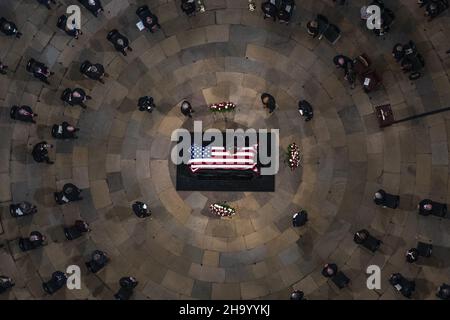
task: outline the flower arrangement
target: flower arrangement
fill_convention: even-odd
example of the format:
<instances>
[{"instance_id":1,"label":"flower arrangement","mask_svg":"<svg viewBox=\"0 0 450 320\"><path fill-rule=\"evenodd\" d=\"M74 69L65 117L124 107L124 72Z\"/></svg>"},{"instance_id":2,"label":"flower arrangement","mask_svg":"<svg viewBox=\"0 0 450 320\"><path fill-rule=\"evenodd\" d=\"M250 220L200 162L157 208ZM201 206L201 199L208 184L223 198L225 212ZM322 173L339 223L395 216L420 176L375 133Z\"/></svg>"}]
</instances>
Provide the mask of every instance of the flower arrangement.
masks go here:
<instances>
[{"instance_id":1,"label":"flower arrangement","mask_svg":"<svg viewBox=\"0 0 450 320\"><path fill-rule=\"evenodd\" d=\"M219 203L215 203L210 205L210 210L212 214L222 217L229 217L233 216L236 212L236 210L224 202L220 203L219 201Z\"/></svg>"},{"instance_id":2,"label":"flower arrangement","mask_svg":"<svg viewBox=\"0 0 450 320\"><path fill-rule=\"evenodd\" d=\"M287 155L287 160L288 164L291 169L291 170L295 170L300 164L300 152L299 147L295 144L297 143L293 143L288 146Z\"/></svg>"},{"instance_id":3,"label":"flower arrangement","mask_svg":"<svg viewBox=\"0 0 450 320\"><path fill-rule=\"evenodd\" d=\"M223 103L212 104L209 106L209 110L212 112L230 112L235 110L236 106L234 103L230 102L221 102Z\"/></svg>"}]
</instances>

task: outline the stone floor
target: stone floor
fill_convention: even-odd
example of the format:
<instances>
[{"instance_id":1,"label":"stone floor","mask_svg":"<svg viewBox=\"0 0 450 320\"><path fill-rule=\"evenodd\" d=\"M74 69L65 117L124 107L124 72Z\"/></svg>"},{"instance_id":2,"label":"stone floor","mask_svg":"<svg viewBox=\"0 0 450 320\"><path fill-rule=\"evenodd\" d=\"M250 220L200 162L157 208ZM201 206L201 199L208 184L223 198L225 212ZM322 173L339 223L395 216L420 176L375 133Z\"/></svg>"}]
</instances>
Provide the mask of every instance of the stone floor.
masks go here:
<instances>
[{"instance_id":1,"label":"stone floor","mask_svg":"<svg viewBox=\"0 0 450 320\"><path fill-rule=\"evenodd\" d=\"M73 41L55 27L56 19L72 1L58 0L61 5L50 11L31 0L2 0L0 13L17 24L24 34L20 40L0 36L0 59L13 71L0 79L0 273L14 277L17 285L0 299L111 299L122 275L133 275L139 280L134 299L287 299L293 289L303 290L309 299L402 299L386 281L394 271L417 281L416 299L433 299L436 287L450 280L450 220L418 216L413 207L423 197L450 202L449 166L450 118L449 112L379 130L373 107L390 102L398 118L447 106L450 99L450 57L444 53L450 48L450 13L426 23L422 10L409 0L389 0L398 17L391 34L379 39L365 29L359 19L359 9L366 1L352 0L348 7L336 7L328 0L298 0L294 21L288 27L262 19L261 12L249 12L245 0L205 0L207 12L188 19L180 10L178 0L102 0L107 11L97 19L82 8L82 37ZM195 116L209 126L226 126L209 116L206 104L226 100L239 104L233 121L241 127L280 128L282 149L292 142L300 144L304 159L302 169L292 173L283 163L276 179L276 193L177 192L174 187L174 167L169 158L171 132L178 127L192 128L193 123L179 113L179 101L190 99L196 111ZM384 80L384 88L367 96L360 87L351 90L331 60L338 52L352 56L367 52ZM82 129L78 141L55 142L54 166L33 163L29 152L35 142L45 139L51 143L50 126L65 119ZM427 64L424 78L410 83L389 54L394 43L414 39ZM40 284L56 270L64 270L70 263L82 265L82 290L62 290L53 296L45 296ZM306 35L305 23L320 11L342 28L343 36L335 46ZM153 34L137 31L135 9L146 2L159 17L163 30ZM84 201L57 208L51 194L69 180L84 189ZM85 88L93 98L86 109L64 107L59 99L62 89L76 86ZM334 261L353 280L349 288L340 290L319 274L324 263ZM432 241L435 247L434 256L413 265L405 263L404 252L422 238ZM48 246L25 254L18 251L17 238L37 229L50 237ZM25 72L25 63L30 56L43 61L55 72L50 85L43 85ZM78 73L79 64L86 59L104 64L110 76L104 85L84 78ZM365 228L384 241L380 251L372 255L351 241L355 230ZM394 211L373 206L372 195L380 187L401 195L401 208ZM117 28L129 37L134 51L125 57L115 52L105 38L111 28ZM14 104L29 104L39 115L36 126L10 121L9 108ZM64 237L61 227L80 217L90 222L92 233L69 243ZM112 258L110 264L96 275L88 274L83 263L94 249L105 250ZM8 212L9 203L28 199L38 205L39 213L32 217L13 219ZM209 203L226 199L239 210L231 220L215 219L208 214ZM367 290L365 268L372 263L382 267L382 290ZM260 106L259 95L265 90L277 97L279 108L269 117ZM310 101L315 108L315 119L305 124L295 109L300 98ZM152 219L140 220L130 211L130 204L139 199L150 203ZM301 206L309 211L311 221L301 229L291 228L291 214ZM142 94L154 96L158 108L152 114L137 112L136 101Z\"/></svg>"}]
</instances>

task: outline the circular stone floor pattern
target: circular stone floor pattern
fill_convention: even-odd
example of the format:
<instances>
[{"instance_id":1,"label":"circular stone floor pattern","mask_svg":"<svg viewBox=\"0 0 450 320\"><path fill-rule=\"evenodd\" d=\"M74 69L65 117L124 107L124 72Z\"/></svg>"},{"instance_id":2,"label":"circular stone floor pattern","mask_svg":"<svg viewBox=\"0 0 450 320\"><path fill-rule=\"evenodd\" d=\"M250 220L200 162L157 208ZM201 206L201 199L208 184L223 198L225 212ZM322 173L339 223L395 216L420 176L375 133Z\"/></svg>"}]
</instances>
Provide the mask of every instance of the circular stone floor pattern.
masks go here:
<instances>
[{"instance_id":1,"label":"circular stone floor pattern","mask_svg":"<svg viewBox=\"0 0 450 320\"><path fill-rule=\"evenodd\" d=\"M403 299L386 281L394 271L417 281L415 299L433 299L437 287L450 279L450 220L418 216L414 206L425 196L441 202L450 202L449 171L450 113L443 113L379 130L373 107L390 102L398 118L447 106L450 99L450 58L445 55L450 37L450 17L448 12L428 24L423 16L423 10L409 0L391 0L389 5L398 15L391 34L378 38L362 26L358 12L365 1L355 0L347 7L335 7L330 0L298 0L294 20L288 27L262 18L261 12L249 12L245 0L206 0L206 12L188 19L180 10L178 1L102 0L106 12L96 19L82 7L82 35L79 40L71 39L56 28L56 20L73 1L59 0L60 5L50 11L33 0L2 1L1 14L16 22L23 35L20 40L0 36L0 60L11 68L7 76L0 76L0 200L1 204L0 249L0 273L13 277L17 285L0 299L112 299L121 276L133 275L139 280L134 299L252 299L256 298L287 299L293 289L303 290L308 299ZM282 149L292 142L300 144L304 158L303 168L293 173L282 163L276 179L276 193L255 193L175 192L175 170L169 158L171 132L178 127L192 128L193 123L179 113L179 101L189 98L196 111L194 118L213 124L206 104L231 100L239 105L234 121L243 127L280 129ZM352 57L367 52L384 81L384 88L367 96L359 86L352 91L331 61L338 52ZM411 83L390 55L394 43L414 40L427 63L424 77ZM56 270L63 270L73 263L82 267L82 290L61 290L53 296L45 295L40 284ZM335 47L306 35L305 22L321 12L344 31ZM136 30L136 7L145 3L159 16L162 30L153 34ZM83 87L93 98L86 109L63 107L59 97L65 87ZM55 205L52 193L69 181L83 188L84 201L59 207ZM434 257L407 265L403 254L421 238L434 241ZM319 273L326 262L335 262L353 281L349 288L339 290ZM50 238L47 246L24 254L18 251L17 238L34 230L39 230ZM85 59L104 64L110 76L104 85L81 77L78 68ZM25 64L30 57L43 61L55 72L50 85L44 85L26 73ZM50 136L50 126L63 120L81 127L79 140L56 142ZM35 164L29 155L33 145L42 139L55 144L53 165ZM8 115L12 104L29 104L39 115L36 126L12 121ZM384 242L374 255L353 243L353 233L364 227ZM74 241L66 241L61 227L80 217L91 223L92 232ZM401 195L401 208L395 210L376 208L371 196L379 188ZM129 37L133 51L126 57L114 51L105 34L115 27ZM94 276L83 265L94 248L106 251L112 259L108 266ZM216 219L207 213L209 203L225 199L239 210L231 220ZM39 212L33 216L14 220L8 212L9 203L28 200L38 205ZM382 267L382 289L373 291L366 288L366 266L373 264ZM305 124L296 111L298 99L307 99L315 108L315 118ZM148 202L153 213L152 219L138 219L129 208L136 199ZM279 107L271 117L261 107L259 97L264 90L276 96ZM151 114L137 111L137 99L144 94L154 96L158 108ZM292 213L300 208L308 209L310 220L303 228L291 228Z\"/></svg>"}]
</instances>

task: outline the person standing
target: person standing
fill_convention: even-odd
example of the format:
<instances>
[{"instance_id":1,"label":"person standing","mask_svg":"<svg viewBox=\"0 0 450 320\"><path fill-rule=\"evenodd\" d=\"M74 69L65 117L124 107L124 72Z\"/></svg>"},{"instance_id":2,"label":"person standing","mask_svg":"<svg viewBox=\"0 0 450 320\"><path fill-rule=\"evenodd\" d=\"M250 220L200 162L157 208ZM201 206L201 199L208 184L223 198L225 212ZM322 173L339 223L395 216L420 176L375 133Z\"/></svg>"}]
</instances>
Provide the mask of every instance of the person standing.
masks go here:
<instances>
[{"instance_id":1,"label":"person standing","mask_svg":"<svg viewBox=\"0 0 450 320\"><path fill-rule=\"evenodd\" d=\"M194 111L191 105L188 101L187 102L186 100L181 103L181 108L180 106L181 112L182 114L187 117L192 118L192 113L194 113Z\"/></svg>"},{"instance_id":2,"label":"person standing","mask_svg":"<svg viewBox=\"0 0 450 320\"><path fill-rule=\"evenodd\" d=\"M261 100L265 109L266 107L269 111L269 113L273 113L276 107L276 102L274 97L268 93L263 93L261 96Z\"/></svg>"},{"instance_id":3,"label":"person standing","mask_svg":"<svg viewBox=\"0 0 450 320\"><path fill-rule=\"evenodd\" d=\"M6 75L7 73L8 66L6 65L1 62L0 63L0 74Z\"/></svg>"},{"instance_id":4,"label":"person standing","mask_svg":"<svg viewBox=\"0 0 450 320\"><path fill-rule=\"evenodd\" d=\"M138 101L138 106L140 111L146 111L150 113L152 113L153 109L155 108L154 99L150 96L142 96L144 97L140 97Z\"/></svg>"}]
</instances>

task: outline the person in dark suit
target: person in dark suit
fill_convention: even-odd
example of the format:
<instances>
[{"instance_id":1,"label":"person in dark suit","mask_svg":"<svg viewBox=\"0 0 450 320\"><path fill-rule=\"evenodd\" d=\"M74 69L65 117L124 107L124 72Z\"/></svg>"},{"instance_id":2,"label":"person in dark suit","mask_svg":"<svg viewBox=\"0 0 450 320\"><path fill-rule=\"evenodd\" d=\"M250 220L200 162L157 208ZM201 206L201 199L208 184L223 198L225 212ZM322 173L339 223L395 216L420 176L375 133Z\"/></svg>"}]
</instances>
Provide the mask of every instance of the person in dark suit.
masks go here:
<instances>
[{"instance_id":1,"label":"person in dark suit","mask_svg":"<svg viewBox=\"0 0 450 320\"><path fill-rule=\"evenodd\" d=\"M290 296L290 300L307 300L304 297L304 292L299 290L297 290L293 292Z\"/></svg>"},{"instance_id":2,"label":"person in dark suit","mask_svg":"<svg viewBox=\"0 0 450 320\"><path fill-rule=\"evenodd\" d=\"M12 278L1 275L0 278L0 294L4 293L5 292L11 288L14 287L15 284Z\"/></svg>"},{"instance_id":3,"label":"person in dark suit","mask_svg":"<svg viewBox=\"0 0 450 320\"><path fill-rule=\"evenodd\" d=\"M36 214L38 210L37 211L37 207L29 202L25 201L22 201L22 202L10 204L10 213L12 217L21 217L29 215Z\"/></svg>"},{"instance_id":4,"label":"person in dark suit","mask_svg":"<svg viewBox=\"0 0 450 320\"><path fill-rule=\"evenodd\" d=\"M6 65L1 62L0 63L0 74L6 75L7 73L8 66Z\"/></svg>"},{"instance_id":5,"label":"person in dark suit","mask_svg":"<svg viewBox=\"0 0 450 320\"><path fill-rule=\"evenodd\" d=\"M132 206L133 212L140 218L145 218L151 216L151 212L148 207L147 204L144 203L139 201L136 201Z\"/></svg>"},{"instance_id":6,"label":"person in dark suit","mask_svg":"<svg viewBox=\"0 0 450 320\"><path fill-rule=\"evenodd\" d=\"M301 116L304 117L306 122L311 120L313 117L313 109L311 105L308 101L304 100L300 100L298 104L298 110Z\"/></svg>"},{"instance_id":7,"label":"person in dark suit","mask_svg":"<svg viewBox=\"0 0 450 320\"><path fill-rule=\"evenodd\" d=\"M399 273L396 273L392 274L389 280L390 284L396 288L402 295L408 298L411 298L412 294L415 290L415 282L409 280L404 277Z\"/></svg>"},{"instance_id":8,"label":"person in dark suit","mask_svg":"<svg viewBox=\"0 0 450 320\"><path fill-rule=\"evenodd\" d=\"M48 10L52 10L51 9L50 3L56 4L56 1L54 0L37 0L39 3L47 7Z\"/></svg>"},{"instance_id":9,"label":"person in dark suit","mask_svg":"<svg viewBox=\"0 0 450 320\"><path fill-rule=\"evenodd\" d=\"M108 77L108 74L106 73L104 68L102 64L98 63L95 64L91 63L88 59L81 64L80 68L80 72L84 75L90 79L98 81L103 84L104 84L103 76L104 77Z\"/></svg>"},{"instance_id":10,"label":"person in dark suit","mask_svg":"<svg viewBox=\"0 0 450 320\"><path fill-rule=\"evenodd\" d=\"M104 9L102 5L100 0L78 0L82 5L96 17L98 17L99 13L104 11Z\"/></svg>"},{"instance_id":11,"label":"person in dark suit","mask_svg":"<svg viewBox=\"0 0 450 320\"><path fill-rule=\"evenodd\" d=\"M397 195L390 194L386 192L382 189L379 189L375 194L374 198L374 202L376 205L383 206L383 208L389 208L396 209L398 206L400 201L400 197Z\"/></svg>"},{"instance_id":12,"label":"person in dark suit","mask_svg":"<svg viewBox=\"0 0 450 320\"><path fill-rule=\"evenodd\" d=\"M35 123L37 122L33 119L37 116L29 106L24 105L20 107L15 105L11 107L10 114L11 119L27 122Z\"/></svg>"},{"instance_id":13,"label":"person in dark suit","mask_svg":"<svg viewBox=\"0 0 450 320\"><path fill-rule=\"evenodd\" d=\"M275 0L272 0L264 2L261 4L261 8L264 14L264 19L269 18L273 19L273 21L276 21L277 13L278 13L278 9L276 5L276 1Z\"/></svg>"},{"instance_id":14,"label":"person in dark suit","mask_svg":"<svg viewBox=\"0 0 450 320\"><path fill-rule=\"evenodd\" d=\"M377 251L380 246L382 242L382 241L372 236L366 229L364 229L357 231L354 235L354 242L364 247L373 252Z\"/></svg>"},{"instance_id":15,"label":"person in dark suit","mask_svg":"<svg viewBox=\"0 0 450 320\"><path fill-rule=\"evenodd\" d=\"M277 15L278 18L280 23L290 24L288 23L290 22L294 9L295 5L295 1L293 0L281 0L278 10Z\"/></svg>"},{"instance_id":16,"label":"person in dark suit","mask_svg":"<svg viewBox=\"0 0 450 320\"><path fill-rule=\"evenodd\" d=\"M67 227L64 228L64 233L68 241L69 240L73 240L78 238L82 236L82 234L90 231L89 224L82 220L76 220L74 224L74 225Z\"/></svg>"},{"instance_id":17,"label":"person in dark suit","mask_svg":"<svg viewBox=\"0 0 450 320\"><path fill-rule=\"evenodd\" d=\"M180 106L181 112L182 114L187 117L192 118L192 113L194 113L194 111L191 105L188 101L187 102L186 100L181 103L181 108Z\"/></svg>"},{"instance_id":18,"label":"person in dark suit","mask_svg":"<svg viewBox=\"0 0 450 320\"><path fill-rule=\"evenodd\" d=\"M50 84L48 80L49 77L54 74L54 73L50 71L48 67L47 67L42 63L32 58L28 61L26 68L27 71L33 74L34 77L37 78L47 84Z\"/></svg>"},{"instance_id":19,"label":"person in dark suit","mask_svg":"<svg viewBox=\"0 0 450 320\"><path fill-rule=\"evenodd\" d=\"M263 93L261 96L261 100L265 109L266 107L269 111L269 113L273 113L276 108L276 102L274 97L268 93Z\"/></svg>"},{"instance_id":20,"label":"person in dark suit","mask_svg":"<svg viewBox=\"0 0 450 320\"><path fill-rule=\"evenodd\" d=\"M16 38L20 38L22 35L22 33L18 31L18 29L16 25L12 22L7 20L3 17L1 17L0 20L0 31L6 35L7 36L15 36Z\"/></svg>"},{"instance_id":21,"label":"person in dark suit","mask_svg":"<svg viewBox=\"0 0 450 320\"><path fill-rule=\"evenodd\" d=\"M53 125L52 130L52 136L57 139L63 139L61 140L70 139L77 139L76 132L80 130L77 128L64 121L61 125L57 125L57 124Z\"/></svg>"},{"instance_id":22,"label":"person in dark suit","mask_svg":"<svg viewBox=\"0 0 450 320\"><path fill-rule=\"evenodd\" d=\"M308 22L307 25L306 24L308 34L314 38L318 36L319 34L319 30L318 21L316 20L312 20Z\"/></svg>"},{"instance_id":23,"label":"person in dark suit","mask_svg":"<svg viewBox=\"0 0 450 320\"><path fill-rule=\"evenodd\" d=\"M61 15L58 19L56 26L63 31L68 35L76 39L78 39L79 35L83 35L82 34L81 30L77 28L75 21L76 20L72 20L71 23L67 23L69 18L65 15Z\"/></svg>"},{"instance_id":24,"label":"person in dark suit","mask_svg":"<svg viewBox=\"0 0 450 320\"><path fill-rule=\"evenodd\" d=\"M63 91L63 92L61 96L61 100L67 103L72 106L74 106L78 105L85 109L87 108L87 107L84 102L88 100L92 99L92 97L86 94L86 93L83 89L79 88L72 89L68 88Z\"/></svg>"},{"instance_id":25,"label":"person in dark suit","mask_svg":"<svg viewBox=\"0 0 450 320\"><path fill-rule=\"evenodd\" d=\"M49 156L48 155L48 148L53 148L53 145L47 143L46 141L43 141L38 143L33 147L32 154L34 160L39 163L45 162L49 164L53 164L54 162L50 160Z\"/></svg>"},{"instance_id":26,"label":"person in dark suit","mask_svg":"<svg viewBox=\"0 0 450 320\"><path fill-rule=\"evenodd\" d=\"M43 283L42 285L45 292L49 294L53 294L65 286L67 282L67 276L64 272L60 271L55 271L52 275L51 279L48 281Z\"/></svg>"},{"instance_id":27,"label":"person in dark suit","mask_svg":"<svg viewBox=\"0 0 450 320\"><path fill-rule=\"evenodd\" d=\"M447 0L432 0L427 3L425 7L426 7L425 12L425 16L429 17L428 21L431 21L438 16L443 12L449 8L449 1Z\"/></svg>"},{"instance_id":28,"label":"person in dark suit","mask_svg":"<svg viewBox=\"0 0 450 320\"><path fill-rule=\"evenodd\" d=\"M88 270L92 272L92 273L96 273L106 266L107 262L108 263L109 259L106 253L102 251L98 250L96 250L91 254L91 259L87 262L85 263Z\"/></svg>"},{"instance_id":29,"label":"person in dark suit","mask_svg":"<svg viewBox=\"0 0 450 320\"><path fill-rule=\"evenodd\" d=\"M445 216L447 212L447 205L442 203L436 202L429 199L425 199L420 202L418 206L419 214L422 215L427 216L431 214L441 217Z\"/></svg>"},{"instance_id":30,"label":"person in dark suit","mask_svg":"<svg viewBox=\"0 0 450 320\"><path fill-rule=\"evenodd\" d=\"M443 283L438 289L436 296L443 300L450 300L450 285Z\"/></svg>"},{"instance_id":31,"label":"person in dark suit","mask_svg":"<svg viewBox=\"0 0 450 320\"><path fill-rule=\"evenodd\" d=\"M19 238L19 248L24 252L32 250L40 247L44 245L46 239L47 238L38 231L32 231L29 237L25 238Z\"/></svg>"},{"instance_id":32,"label":"person in dark suit","mask_svg":"<svg viewBox=\"0 0 450 320\"><path fill-rule=\"evenodd\" d=\"M138 285L138 281L133 277L127 276L129 277L122 277L119 281L120 288L118 292L114 295L115 299L120 300L129 300L131 297L133 293L134 288Z\"/></svg>"},{"instance_id":33,"label":"person in dark suit","mask_svg":"<svg viewBox=\"0 0 450 320\"><path fill-rule=\"evenodd\" d=\"M71 183L66 183L63 187L61 192L55 192L54 197L55 195L55 199L58 204L62 204L75 201L79 201L83 199L81 195L82 191L81 189L80 189L75 185Z\"/></svg>"},{"instance_id":34,"label":"person in dark suit","mask_svg":"<svg viewBox=\"0 0 450 320\"><path fill-rule=\"evenodd\" d=\"M293 223L293 227L299 227L305 225L308 220L307 213L305 210L301 210L300 212L296 212L293 216L292 223Z\"/></svg>"},{"instance_id":35,"label":"person in dark suit","mask_svg":"<svg viewBox=\"0 0 450 320\"><path fill-rule=\"evenodd\" d=\"M355 84L355 78L354 65L353 60L346 56L342 55L338 55L334 57L333 61L336 67L344 70L344 77L350 84L352 89L354 88Z\"/></svg>"},{"instance_id":36,"label":"person in dark suit","mask_svg":"<svg viewBox=\"0 0 450 320\"><path fill-rule=\"evenodd\" d=\"M336 264L332 263L325 265L322 271L322 275L325 277L330 278L334 276L335 276L338 271L338 268Z\"/></svg>"},{"instance_id":37,"label":"person in dark suit","mask_svg":"<svg viewBox=\"0 0 450 320\"><path fill-rule=\"evenodd\" d=\"M191 16L195 15L196 11L196 4L195 0L182 0L181 3L181 9L187 16Z\"/></svg>"},{"instance_id":38,"label":"person in dark suit","mask_svg":"<svg viewBox=\"0 0 450 320\"><path fill-rule=\"evenodd\" d=\"M139 7L136 12L136 13L142 22L146 29L150 31L152 33L161 28L160 23L159 25L158 17L150 11L149 7L146 5Z\"/></svg>"},{"instance_id":39,"label":"person in dark suit","mask_svg":"<svg viewBox=\"0 0 450 320\"><path fill-rule=\"evenodd\" d=\"M127 56L126 50L131 51L133 49L129 46L129 42L128 38L121 34L117 29L114 29L109 32L107 36L107 40L111 42L116 50L120 52L125 56Z\"/></svg>"},{"instance_id":40,"label":"person in dark suit","mask_svg":"<svg viewBox=\"0 0 450 320\"><path fill-rule=\"evenodd\" d=\"M413 263L417 261L419 257L419 252L417 248L410 248L406 253L406 261L409 263Z\"/></svg>"},{"instance_id":41,"label":"person in dark suit","mask_svg":"<svg viewBox=\"0 0 450 320\"><path fill-rule=\"evenodd\" d=\"M142 96L144 97L140 97L138 101L138 106L140 111L146 111L150 113L151 113L156 106L155 106L153 98L149 96Z\"/></svg>"}]
</instances>

